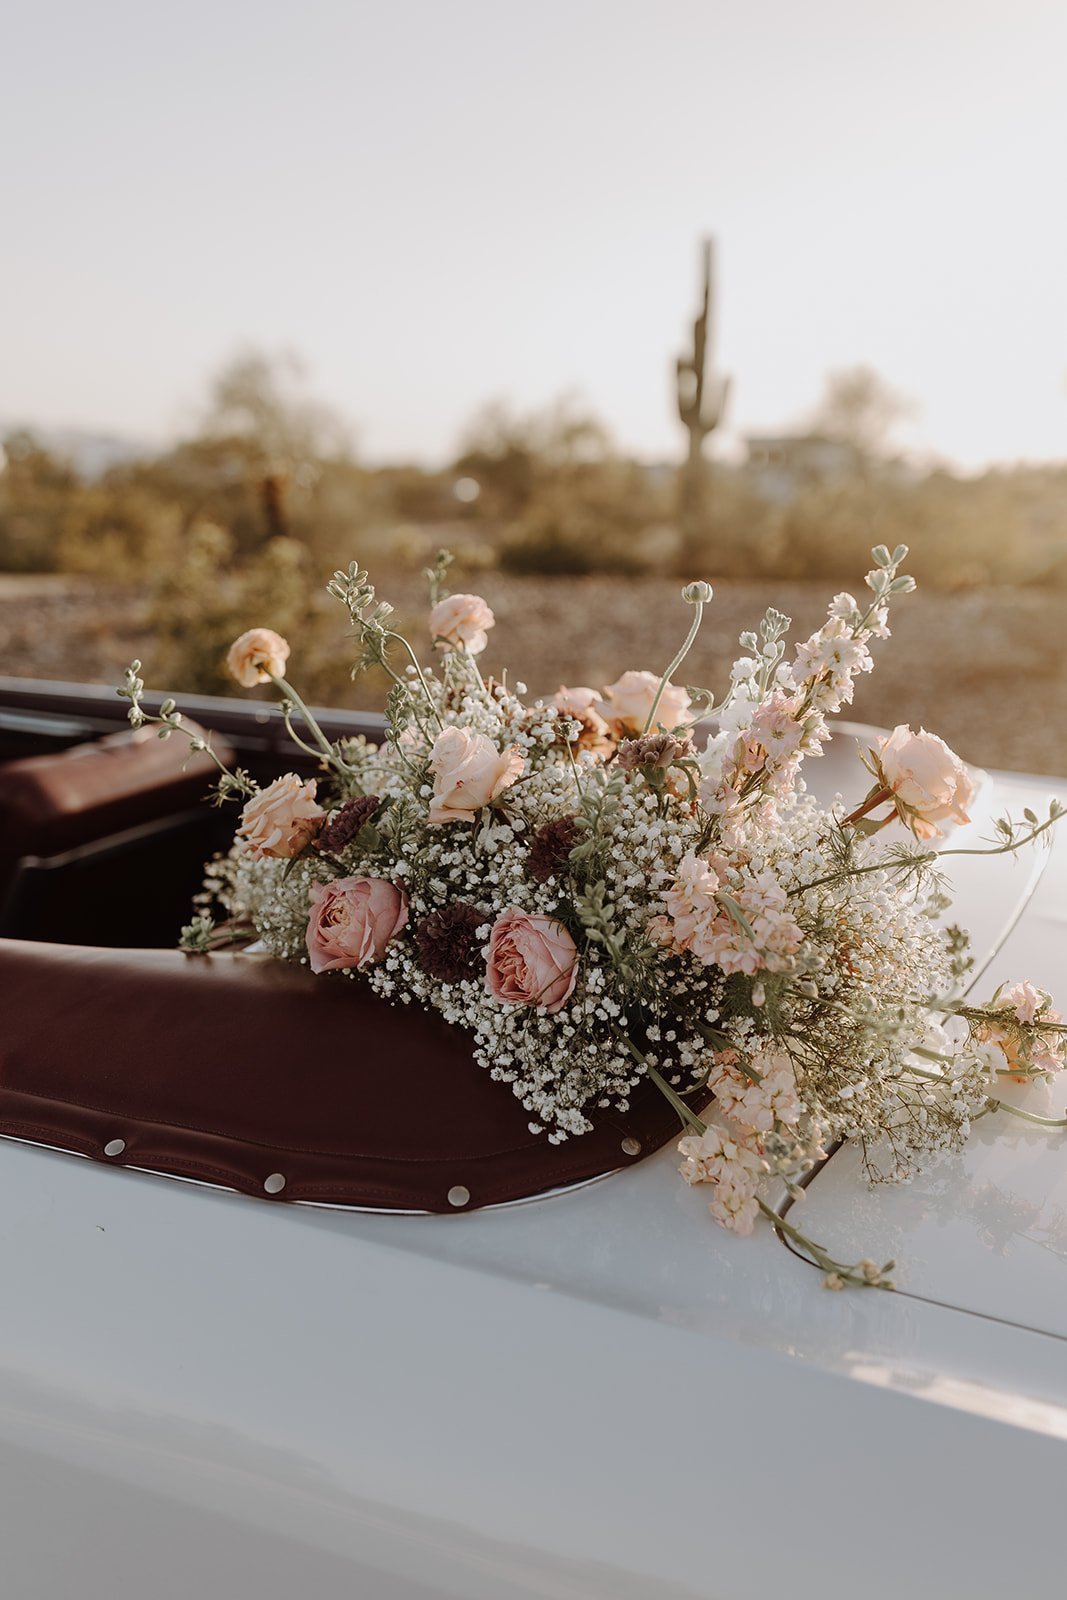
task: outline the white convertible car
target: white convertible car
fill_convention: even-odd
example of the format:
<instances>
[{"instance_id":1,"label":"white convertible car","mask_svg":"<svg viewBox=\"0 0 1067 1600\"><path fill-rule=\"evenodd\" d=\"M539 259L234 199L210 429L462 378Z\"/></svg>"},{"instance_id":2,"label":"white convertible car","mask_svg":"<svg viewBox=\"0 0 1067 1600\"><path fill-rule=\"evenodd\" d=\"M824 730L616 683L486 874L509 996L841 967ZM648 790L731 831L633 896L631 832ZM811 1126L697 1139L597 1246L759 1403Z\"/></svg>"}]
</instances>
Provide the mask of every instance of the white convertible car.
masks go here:
<instances>
[{"instance_id":1,"label":"white convertible car","mask_svg":"<svg viewBox=\"0 0 1067 1600\"><path fill-rule=\"evenodd\" d=\"M0 1328L0 1594L7 1600L432 1600L846 1600L1059 1600L1066 1588L1061 1518L1067 1482L1067 1135L995 1113L982 1119L968 1148L906 1186L869 1188L849 1147L832 1154L798 1202L806 1231L843 1259L895 1257L897 1292L824 1290L820 1274L767 1225L743 1241L712 1224L702 1192L678 1182L674 1141L591 1182L574 1178L530 1201L473 1208L465 1169L435 1214L316 1205L280 1171L228 1181L226 1159L200 1160L201 1183L160 1176L124 1122L107 1138L118 1092L158 1086L159 1064L179 1037L191 1071L225 1075L217 1038L189 1023L187 979L159 999L137 1060L116 1057L94 1009L93 971L110 983L126 956L84 948L102 927L111 946L151 944L162 892L152 861L200 855L209 825L169 773L140 813L109 814L76 752L122 717L101 692L0 682L0 865L0 1095L0 1212L4 1305ZM999 979L1029 977L1063 997L1067 984L1067 834L1050 849L954 872L958 912ZM276 714L205 701L198 710L249 759L270 765ZM51 764L82 784L81 822L8 783ZM981 807L1044 810L1055 781L998 773ZM854 789L852 728L845 724L808 780L821 790ZM1029 1110L1062 1116L1063 1090L1017 1089ZM178 957L148 952L143 971L167 977ZM111 890L97 893L101 858Z\"/></svg>"}]
</instances>

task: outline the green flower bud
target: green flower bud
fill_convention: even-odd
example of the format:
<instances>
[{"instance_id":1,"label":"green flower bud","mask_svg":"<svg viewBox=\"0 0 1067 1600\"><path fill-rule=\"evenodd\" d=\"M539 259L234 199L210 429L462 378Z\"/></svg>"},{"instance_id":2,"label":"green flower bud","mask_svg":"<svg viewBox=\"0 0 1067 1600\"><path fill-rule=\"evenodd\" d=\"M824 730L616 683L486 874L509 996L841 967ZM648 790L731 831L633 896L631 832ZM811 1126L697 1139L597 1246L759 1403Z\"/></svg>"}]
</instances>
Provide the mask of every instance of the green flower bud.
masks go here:
<instances>
[{"instance_id":1,"label":"green flower bud","mask_svg":"<svg viewBox=\"0 0 1067 1600\"><path fill-rule=\"evenodd\" d=\"M682 592L682 597L685 602L691 604L707 604L713 599L713 587L705 581L697 581L686 585Z\"/></svg>"}]
</instances>

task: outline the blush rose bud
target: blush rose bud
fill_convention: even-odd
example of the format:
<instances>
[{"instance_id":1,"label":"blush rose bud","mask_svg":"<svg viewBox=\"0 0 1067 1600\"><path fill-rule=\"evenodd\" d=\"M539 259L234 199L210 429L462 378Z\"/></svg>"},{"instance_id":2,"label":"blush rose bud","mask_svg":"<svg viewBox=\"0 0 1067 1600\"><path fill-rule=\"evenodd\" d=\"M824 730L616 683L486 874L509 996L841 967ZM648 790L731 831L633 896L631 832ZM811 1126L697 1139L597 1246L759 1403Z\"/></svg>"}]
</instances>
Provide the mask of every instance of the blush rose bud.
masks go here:
<instances>
[{"instance_id":1,"label":"blush rose bud","mask_svg":"<svg viewBox=\"0 0 1067 1600\"><path fill-rule=\"evenodd\" d=\"M272 629L254 628L243 633L231 646L227 654L227 669L242 687L251 688L270 681L272 677L283 677L290 650L288 642Z\"/></svg>"},{"instance_id":2,"label":"blush rose bud","mask_svg":"<svg viewBox=\"0 0 1067 1600\"><path fill-rule=\"evenodd\" d=\"M616 737L641 735L660 686L660 678L649 671L626 671L614 684L604 688L603 697L594 708ZM656 711L655 725L669 731L682 722L691 707L690 698L685 689L669 682L664 686Z\"/></svg>"},{"instance_id":3,"label":"blush rose bud","mask_svg":"<svg viewBox=\"0 0 1067 1600\"><path fill-rule=\"evenodd\" d=\"M289 859L299 854L317 834L327 814L315 801L316 785L314 780L302 781L297 774L287 773L251 797L244 806L236 836L238 842L255 859L275 858Z\"/></svg>"},{"instance_id":4,"label":"blush rose bud","mask_svg":"<svg viewBox=\"0 0 1067 1600\"><path fill-rule=\"evenodd\" d=\"M974 797L974 784L963 762L939 737L922 729L914 734L908 725L898 725L888 737L881 739L875 757L877 772L902 821L923 841L944 836L946 829L940 825L967 824L970 820L967 809Z\"/></svg>"},{"instance_id":5,"label":"blush rose bud","mask_svg":"<svg viewBox=\"0 0 1067 1600\"><path fill-rule=\"evenodd\" d=\"M438 648L454 648L475 655L483 652L487 643L487 630L495 625L495 617L487 603L479 596L468 594L457 594L440 601L431 611L429 621L430 631Z\"/></svg>"},{"instance_id":6,"label":"blush rose bud","mask_svg":"<svg viewBox=\"0 0 1067 1600\"><path fill-rule=\"evenodd\" d=\"M431 751L430 768L435 778L433 796L427 817L428 824L437 825L456 821L473 822L478 811L488 805L519 778L525 768L525 759L517 746L510 746L502 753L488 737L457 726L446 726L437 737Z\"/></svg>"}]
</instances>

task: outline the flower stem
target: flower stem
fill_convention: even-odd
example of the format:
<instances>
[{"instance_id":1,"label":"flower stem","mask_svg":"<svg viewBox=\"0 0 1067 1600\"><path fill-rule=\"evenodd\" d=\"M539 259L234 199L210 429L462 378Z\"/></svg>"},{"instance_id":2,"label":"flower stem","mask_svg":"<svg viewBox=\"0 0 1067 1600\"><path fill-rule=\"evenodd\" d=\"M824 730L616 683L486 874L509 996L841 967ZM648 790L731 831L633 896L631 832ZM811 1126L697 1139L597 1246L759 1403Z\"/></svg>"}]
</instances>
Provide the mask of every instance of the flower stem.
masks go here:
<instances>
[{"instance_id":1,"label":"flower stem","mask_svg":"<svg viewBox=\"0 0 1067 1600\"><path fill-rule=\"evenodd\" d=\"M790 1223L775 1209L757 1195L756 1199L760 1210L778 1232L787 1237L803 1251L814 1264L827 1274L830 1281L826 1287L841 1288L846 1283L865 1288L877 1288L891 1291L895 1285L884 1275L894 1267L894 1262L887 1262L880 1270L871 1261L849 1265L836 1261L827 1251Z\"/></svg>"},{"instance_id":2,"label":"flower stem","mask_svg":"<svg viewBox=\"0 0 1067 1600\"><path fill-rule=\"evenodd\" d=\"M855 823L882 804L893 798L893 791L884 786L874 788L860 806L842 820L840 826L845 827Z\"/></svg>"},{"instance_id":3,"label":"flower stem","mask_svg":"<svg viewBox=\"0 0 1067 1600\"><path fill-rule=\"evenodd\" d=\"M643 1065L650 1079L671 1104L679 1116L684 1126L692 1127L697 1133L705 1133L707 1125L703 1121L686 1103L626 1034L620 1030L616 1030L617 1036L639 1063Z\"/></svg>"},{"instance_id":4,"label":"flower stem","mask_svg":"<svg viewBox=\"0 0 1067 1600\"><path fill-rule=\"evenodd\" d=\"M300 696L286 679L271 673L269 678L278 691L289 701L302 718L318 746L318 750L309 753L320 754L331 764L343 773L350 770L327 739L321 728ZM306 751L310 748L294 735L295 742ZM286 715L286 724L289 725L289 719Z\"/></svg>"},{"instance_id":5,"label":"flower stem","mask_svg":"<svg viewBox=\"0 0 1067 1600\"><path fill-rule=\"evenodd\" d=\"M1027 1111L1008 1102L989 1097L987 1101L988 1110L1002 1110L1012 1115L1037 1125L1049 1128L1062 1128L1067 1127L1067 1117L1057 1118L1049 1118Z\"/></svg>"},{"instance_id":6,"label":"flower stem","mask_svg":"<svg viewBox=\"0 0 1067 1600\"><path fill-rule=\"evenodd\" d=\"M386 630L384 637L394 639L403 647L416 671L417 677L428 705L440 731L444 731L444 725L431 694L420 663L407 639L402 635L391 630Z\"/></svg>"},{"instance_id":7,"label":"flower stem","mask_svg":"<svg viewBox=\"0 0 1067 1600\"><path fill-rule=\"evenodd\" d=\"M662 676L642 731L642 736L648 733L651 727L663 693L673 673L682 663L692 647L700 627L704 605L704 601L696 601L694 605L694 617L687 636L681 648Z\"/></svg>"},{"instance_id":8,"label":"flower stem","mask_svg":"<svg viewBox=\"0 0 1067 1600\"><path fill-rule=\"evenodd\" d=\"M287 732L292 742L307 754L316 757L320 757L320 751L307 743L296 733L292 723L293 706L286 706L283 710L283 718Z\"/></svg>"},{"instance_id":9,"label":"flower stem","mask_svg":"<svg viewBox=\"0 0 1067 1600\"><path fill-rule=\"evenodd\" d=\"M1058 814L1030 827L1027 833L999 844L982 847L956 847L938 851L930 850L901 858L890 856L859 866L842 868L805 884L796 886L788 891L791 897L828 884L856 878L877 871L891 872L914 871L924 868L937 861L954 856L997 856L1013 853L1034 842L1060 819Z\"/></svg>"},{"instance_id":10,"label":"flower stem","mask_svg":"<svg viewBox=\"0 0 1067 1600\"><path fill-rule=\"evenodd\" d=\"M496 709L496 705L483 678L475 657L469 649L465 648L462 653L470 672L482 695L492 709Z\"/></svg>"},{"instance_id":11,"label":"flower stem","mask_svg":"<svg viewBox=\"0 0 1067 1600\"><path fill-rule=\"evenodd\" d=\"M569 740L565 740L565 746L578 793L580 798L584 799L585 793L578 766Z\"/></svg>"}]
</instances>

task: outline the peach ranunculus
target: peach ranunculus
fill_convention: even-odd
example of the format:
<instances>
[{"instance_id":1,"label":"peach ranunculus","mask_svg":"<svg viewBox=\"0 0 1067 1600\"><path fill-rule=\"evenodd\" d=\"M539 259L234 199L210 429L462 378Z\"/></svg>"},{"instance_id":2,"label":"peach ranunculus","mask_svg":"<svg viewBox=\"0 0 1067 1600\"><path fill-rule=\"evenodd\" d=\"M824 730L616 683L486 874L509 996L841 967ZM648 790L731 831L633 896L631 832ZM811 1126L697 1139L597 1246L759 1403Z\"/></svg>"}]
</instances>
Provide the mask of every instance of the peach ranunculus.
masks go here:
<instances>
[{"instance_id":1,"label":"peach ranunculus","mask_svg":"<svg viewBox=\"0 0 1067 1600\"><path fill-rule=\"evenodd\" d=\"M430 631L438 648L447 647L466 651L474 656L485 649L487 642L487 630L495 625L494 614L486 602L479 596L468 594L457 594L442 600L431 610L429 621Z\"/></svg>"},{"instance_id":2,"label":"peach ranunculus","mask_svg":"<svg viewBox=\"0 0 1067 1600\"><path fill-rule=\"evenodd\" d=\"M325 884L315 884L310 891L310 918L305 936L311 969L317 974L334 969L366 967L380 960L389 944L404 927L408 919L408 900L406 894L388 881L376 878L348 877Z\"/></svg>"},{"instance_id":3,"label":"peach ranunculus","mask_svg":"<svg viewBox=\"0 0 1067 1600\"><path fill-rule=\"evenodd\" d=\"M523 772L525 760L518 746L510 746L502 753L487 736L456 726L447 726L438 735L432 748L429 765L435 779L433 796L427 818L429 824L443 824L455 821L473 822L478 811L487 805L515 782Z\"/></svg>"},{"instance_id":4,"label":"peach ranunculus","mask_svg":"<svg viewBox=\"0 0 1067 1600\"><path fill-rule=\"evenodd\" d=\"M254 628L243 633L231 646L227 654L227 669L241 686L248 688L270 681L270 676L283 677L290 650L288 642L275 631L265 628Z\"/></svg>"},{"instance_id":5,"label":"peach ranunculus","mask_svg":"<svg viewBox=\"0 0 1067 1600\"><path fill-rule=\"evenodd\" d=\"M647 671L627 671L613 684L605 688L603 698L595 705L595 710L607 723L617 738L626 735L641 736L660 683L659 677ZM683 721L691 706L690 698L684 689L669 682L665 685L657 707L653 725L671 731Z\"/></svg>"},{"instance_id":6,"label":"peach ranunculus","mask_svg":"<svg viewBox=\"0 0 1067 1600\"><path fill-rule=\"evenodd\" d=\"M562 685L548 702L564 716L568 716L580 725L580 731L573 743L580 749L607 756L614 750L616 742L607 723L595 708L600 698L594 689L583 686L570 688Z\"/></svg>"},{"instance_id":7,"label":"peach ranunculus","mask_svg":"<svg viewBox=\"0 0 1067 1600\"><path fill-rule=\"evenodd\" d=\"M879 777L891 793L898 815L920 840L928 841L947 832L939 823L965 824L971 821L966 809L974 797L974 784L964 764L939 737L922 729L914 734L907 724L897 726L889 736L879 740L879 748L874 753Z\"/></svg>"},{"instance_id":8,"label":"peach ranunculus","mask_svg":"<svg viewBox=\"0 0 1067 1600\"><path fill-rule=\"evenodd\" d=\"M491 929L487 958L486 986L495 999L514 1004L532 1005L549 1014L559 1011L572 994L577 980L578 963L577 948L567 929L556 920L543 915L531 915L511 906L497 917Z\"/></svg>"},{"instance_id":9,"label":"peach ranunculus","mask_svg":"<svg viewBox=\"0 0 1067 1600\"><path fill-rule=\"evenodd\" d=\"M318 832L327 813L315 801L316 785L314 780L302 781L296 774L288 773L254 795L245 803L237 831L237 841L256 859L271 857L286 859L298 855Z\"/></svg>"}]
</instances>

